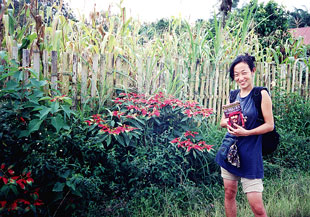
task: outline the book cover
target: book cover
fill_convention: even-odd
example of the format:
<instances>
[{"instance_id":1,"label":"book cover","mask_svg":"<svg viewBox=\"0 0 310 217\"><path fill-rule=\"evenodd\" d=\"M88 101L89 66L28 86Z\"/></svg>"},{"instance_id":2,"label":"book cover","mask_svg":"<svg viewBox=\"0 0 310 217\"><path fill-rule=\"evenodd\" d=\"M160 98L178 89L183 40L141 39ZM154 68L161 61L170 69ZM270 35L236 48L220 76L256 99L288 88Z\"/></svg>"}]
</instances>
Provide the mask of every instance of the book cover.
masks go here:
<instances>
[{"instance_id":1,"label":"book cover","mask_svg":"<svg viewBox=\"0 0 310 217\"><path fill-rule=\"evenodd\" d=\"M236 101L234 102L223 106L223 111L226 119L227 117L228 119L228 124L234 128L236 128L237 127L233 124L236 124L240 126L244 127L244 120L241 106L239 101Z\"/></svg>"}]
</instances>

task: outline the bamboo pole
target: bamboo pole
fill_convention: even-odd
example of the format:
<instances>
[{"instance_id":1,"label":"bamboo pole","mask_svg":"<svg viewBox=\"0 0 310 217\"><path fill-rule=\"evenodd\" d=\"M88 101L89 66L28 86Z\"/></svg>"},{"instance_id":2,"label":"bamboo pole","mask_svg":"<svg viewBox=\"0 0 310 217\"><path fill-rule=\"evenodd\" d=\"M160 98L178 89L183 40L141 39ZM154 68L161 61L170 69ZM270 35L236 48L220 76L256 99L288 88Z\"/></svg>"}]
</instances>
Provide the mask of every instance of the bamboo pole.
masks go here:
<instances>
[{"instance_id":1,"label":"bamboo pole","mask_svg":"<svg viewBox=\"0 0 310 217\"><path fill-rule=\"evenodd\" d=\"M290 83L291 73L291 67L292 69L291 65L288 64L287 66L286 81L286 92L289 93L291 89Z\"/></svg>"},{"instance_id":2,"label":"bamboo pole","mask_svg":"<svg viewBox=\"0 0 310 217\"><path fill-rule=\"evenodd\" d=\"M110 52L107 56L107 67L106 71L107 75L106 81L107 89L107 96L112 97L114 85L114 78L113 61L113 54L111 53Z\"/></svg>"},{"instance_id":3,"label":"bamboo pole","mask_svg":"<svg viewBox=\"0 0 310 217\"><path fill-rule=\"evenodd\" d=\"M306 66L305 81L305 93L306 99L309 99L310 95L309 97L310 94L309 81L310 78L309 73L309 67Z\"/></svg>"},{"instance_id":4,"label":"bamboo pole","mask_svg":"<svg viewBox=\"0 0 310 217\"><path fill-rule=\"evenodd\" d=\"M29 80L29 71L27 69L30 65L30 54L29 50L25 49L23 49L23 57L22 55L23 60L22 65L24 68L24 80L26 85L29 81L28 78Z\"/></svg>"},{"instance_id":5,"label":"bamboo pole","mask_svg":"<svg viewBox=\"0 0 310 217\"><path fill-rule=\"evenodd\" d=\"M274 64L272 64L271 67L272 67L271 70L272 74L270 75L272 75L271 80L271 88L270 90L274 90L274 88L276 85L276 68ZM273 98L275 94L274 91L272 91L271 94L271 95Z\"/></svg>"},{"instance_id":6,"label":"bamboo pole","mask_svg":"<svg viewBox=\"0 0 310 217\"><path fill-rule=\"evenodd\" d=\"M214 85L213 96L213 110L216 111L217 111L217 105L216 107L217 103L218 88L219 72L220 74L219 69L219 63L217 63L216 66Z\"/></svg>"},{"instance_id":7,"label":"bamboo pole","mask_svg":"<svg viewBox=\"0 0 310 217\"><path fill-rule=\"evenodd\" d=\"M197 101L198 101L199 85L200 75L201 65L199 62L196 67L195 79L195 83L194 96L194 100Z\"/></svg>"},{"instance_id":8,"label":"bamboo pole","mask_svg":"<svg viewBox=\"0 0 310 217\"><path fill-rule=\"evenodd\" d=\"M78 65L78 56L75 54L73 54L72 65L72 87L73 103L73 108L76 108L77 104L77 81Z\"/></svg>"},{"instance_id":9,"label":"bamboo pole","mask_svg":"<svg viewBox=\"0 0 310 217\"><path fill-rule=\"evenodd\" d=\"M33 67L35 75L39 81L40 79L41 81L40 77L40 52L37 50L35 50L33 54Z\"/></svg>"},{"instance_id":10,"label":"bamboo pole","mask_svg":"<svg viewBox=\"0 0 310 217\"><path fill-rule=\"evenodd\" d=\"M219 122L219 120L222 108L222 102L223 94L222 96L223 91L222 93L223 85L223 77L224 79L223 73L225 65L221 65L221 67L219 67L219 72L218 89L218 94L216 94L217 104L217 117L216 121Z\"/></svg>"},{"instance_id":11,"label":"bamboo pole","mask_svg":"<svg viewBox=\"0 0 310 217\"><path fill-rule=\"evenodd\" d=\"M67 95L69 91L69 77L70 75L68 67L69 66L68 62L69 60L69 56L67 52L66 52L62 54L64 55L63 56L62 61L63 59L62 66L61 80L60 81L62 82L62 86L61 91L62 89L62 94Z\"/></svg>"},{"instance_id":12,"label":"bamboo pole","mask_svg":"<svg viewBox=\"0 0 310 217\"><path fill-rule=\"evenodd\" d=\"M87 54L85 53L83 53L82 56L82 62L81 79L81 102L82 104L86 102L87 96L87 89L88 77L87 79L88 75L88 67L86 62L87 58Z\"/></svg>"},{"instance_id":13,"label":"bamboo pole","mask_svg":"<svg viewBox=\"0 0 310 217\"><path fill-rule=\"evenodd\" d=\"M296 80L295 82L296 78L296 69L298 61L297 59L294 63L292 70L292 83L291 92L294 92L295 90L295 86Z\"/></svg>"},{"instance_id":14,"label":"bamboo pole","mask_svg":"<svg viewBox=\"0 0 310 217\"><path fill-rule=\"evenodd\" d=\"M141 93L142 93L143 85L143 64L141 59L139 60L138 61L138 70L136 75L138 76L136 76L137 84L138 92Z\"/></svg>"},{"instance_id":15,"label":"bamboo pole","mask_svg":"<svg viewBox=\"0 0 310 217\"><path fill-rule=\"evenodd\" d=\"M100 95L101 100L106 93L106 79L107 75L106 64L106 57L105 55L101 55L100 58L100 65L99 78L99 82L100 88L99 86L100 94Z\"/></svg>"},{"instance_id":16,"label":"bamboo pole","mask_svg":"<svg viewBox=\"0 0 310 217\"><path fill-rule=\"evenodd\" d=\"M14 46L13 48L12 46L12 59L15 60L16 64L17 63L19 62L18 55L18 47Z\"/></svg>"},{"instance_id":17,"label":"bamboo pole","mask_svg":"<svg viewBox=\"0 0 310 217\"><path fill-rule=\"evenodd\" d=\"M299 63L299 85L298 89L300 96L302 93L302 84L303 72L303 68L301 63Z\"/></svg>"},{"instance_id":18,"label":"bamboo pole","mask_svg":"<svg viewBox=\"0 0 310 217\"><path fill-rule=\"evenodd\" d=\"M201 105L203 105L205 98L205 91L206 77L206 73L207 63L205 62L204 61L202 69L202 73L200 87L200 94L199 101Z\"/></svg>"},{"instance_id":19,"label":"bamboo pole","mask_svg":"<svg viewBox=\"0 0 310 217\"><path fill-rule=\"evenodd\" d=\"M95 54L92 59L92 75L91 80L92 78L91 83L91 96L92 98L96 98L97 96L97 82L98 72L98 68L99 54Z\"/></svg>"},{"instance_id":20,"label":"bamboo pole","mask_svg":"<svg viewBox=\"0 0 310 217\"><path fill-rule=\"evenodd\" d=\"M58 81L58 75L57 60L58 56L57 55L57 51L52 51L51 56L51 87L53 95L56 95L56 91L58 88L57 79Z\"/></svg>"},{"instance_id":21,"label":"bamboo pole","mask_svg":"<svg viewBox=\"0 0 310 217\"><path fill-rule=\"evenodd\" d=\"M193 61L191 64L191 66L189 74L189 100L192 100L194 97L194 72L196 64L195 60L191 60Z\"/></svg>"}]
</instances>

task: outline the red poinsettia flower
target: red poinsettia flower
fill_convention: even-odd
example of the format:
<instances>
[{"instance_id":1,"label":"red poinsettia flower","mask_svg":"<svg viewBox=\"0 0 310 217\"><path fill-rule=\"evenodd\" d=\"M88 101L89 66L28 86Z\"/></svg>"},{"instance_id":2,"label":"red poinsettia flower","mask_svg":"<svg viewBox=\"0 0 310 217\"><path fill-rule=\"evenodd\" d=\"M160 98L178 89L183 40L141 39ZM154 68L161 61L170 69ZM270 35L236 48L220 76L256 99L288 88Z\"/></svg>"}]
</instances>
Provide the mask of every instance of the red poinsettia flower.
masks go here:
<instances>
[{"instance_id":1,"label":"red poinsettia flower","mask_svg":"<svg viewBox=\"0 0 310 217\"><path fill-rule=\"evenodd\" d=\"M193 134L198 134L198 132L186 131L184 134L185 137L191 136L194 137L196 136Z\"/></svg>"},{"instance_id":2,"label":"red poinsettia flower","mask_svg":"<svg viewBox=\"0 0 310 217\"><path fill-rule=\"evenodd\" d=\"M6 206L5 205L7 204L7 201L0 201L0 204L2 208Z\"/></svg>"}]
</instances>

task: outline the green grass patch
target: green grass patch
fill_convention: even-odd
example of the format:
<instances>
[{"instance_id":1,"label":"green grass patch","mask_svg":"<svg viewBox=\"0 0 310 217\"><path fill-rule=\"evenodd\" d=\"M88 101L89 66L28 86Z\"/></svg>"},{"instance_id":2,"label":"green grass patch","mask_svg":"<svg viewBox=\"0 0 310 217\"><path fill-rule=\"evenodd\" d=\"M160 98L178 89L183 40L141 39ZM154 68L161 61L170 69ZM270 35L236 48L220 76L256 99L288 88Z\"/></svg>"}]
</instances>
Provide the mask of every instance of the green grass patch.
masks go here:
<instances>
[{"instance_id":1,"label":"green grass patch","mask_svg":"<svg viewBox=\"0 0 310 217\"><path fill-rule=\"evenodd\" d=\"M153 189L153 193L143 196L136 197L127 204L127 213L131 216L169 216L173 217L186 216L198 216L221 217L225 216L225 212L223 203L224 199L224 192L222 182L214 186L203 186L187 185L179 189L164 188L160 189ZM310 174L283 169L279 174L274 177L269 177L264 180L264 185L265 189L263 194L265 207L269 216L286 217L310 217ZM241 184L239 184L239 190L237 196L238 212L238 216L253 216L252 212L246 198L241 188ZM122 213L113 213L116 215L122 215Z\"/></svg>"}]
</instances>

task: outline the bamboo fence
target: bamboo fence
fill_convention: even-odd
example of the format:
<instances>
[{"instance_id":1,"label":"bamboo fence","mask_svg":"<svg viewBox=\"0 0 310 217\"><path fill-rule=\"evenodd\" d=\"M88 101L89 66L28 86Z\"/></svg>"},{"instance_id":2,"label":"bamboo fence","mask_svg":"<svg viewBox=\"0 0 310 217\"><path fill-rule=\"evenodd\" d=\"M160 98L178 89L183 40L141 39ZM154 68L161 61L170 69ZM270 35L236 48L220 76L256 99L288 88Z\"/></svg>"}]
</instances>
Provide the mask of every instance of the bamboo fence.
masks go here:
<instances>
[{"instance_id":1,"label":"bamboo fence","mask_svg":"<svg viewBox=\"0 0 310 217\"><path fill-rule=\"evenodd\" d=\"M161 91L167 94L171 94L183 99L197 101L206 108L213 108L218 120L221 115L216 115L222 113L222 106L228 102L229 90L237 88L236 84L230 81L228 69L230 65L221 63L213 64L203 60L190 62L181 58L175 58L169 62L164 59L158 59L147 57L131 63L121 56L116 57L110 53L103 55L96 54L92 55L63 53L59 54L55 51L48 52L43 50L43 57L41 60L39 52L35 51L23 50L22 63L22 67L31 67L35 73L37 78L42 80L45 79L49 81L49 85L48 89L55 95L57 89L63 94L72 96L75 106L79 103L89 103L88 99L97 100L104 98L107 99L115 98L117 90L134 91L148 95ZM296 60L293 64L277 65L274 63L257 63L254 81L254 86L264 86L271 90L272 96L275 96L273 91L276 87L287 93L296 92L308 99L310 94L309 79L309 67L300 61ZM18 60L18 49L14 47L10 58ZM26 71L25 79L29 78L30 73Z\"/></svg>"}]
</instances>

